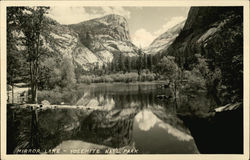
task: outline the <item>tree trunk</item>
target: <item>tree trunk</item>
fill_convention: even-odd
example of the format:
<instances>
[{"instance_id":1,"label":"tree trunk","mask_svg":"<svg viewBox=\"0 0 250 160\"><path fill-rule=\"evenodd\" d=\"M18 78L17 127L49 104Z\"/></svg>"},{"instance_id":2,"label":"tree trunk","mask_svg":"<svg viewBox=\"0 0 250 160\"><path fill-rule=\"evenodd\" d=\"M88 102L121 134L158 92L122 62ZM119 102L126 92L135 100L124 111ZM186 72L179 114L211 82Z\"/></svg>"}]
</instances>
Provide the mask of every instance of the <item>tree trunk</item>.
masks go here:
<instances>
[{"instance_id":1,"label":"tree trunk","mask_svg":"<svg viewBox=\"0 0 250 160\"><path fill-rule=\"evenodd\" d=\"M36 74L34 62L30 62L30 76L31 82L30 80L31 86L31 103L35 103L33 104L37 103L37 97L36 93L37 95L36 91L37 90L36 87L37 89L36 79L35 72Z\"/></svg>"},{"instance_id":2,"label":"tree trunk","mask_svg":"<svg viewBox=\"0 0 250 160\"><path fill-rule=\"evenodd\" d=\"M37 103L37 85L34 90L34 103L38 104Z\"/></svg>"},{"instance_id":3,"label":"tree trunk","mask_svg":"<svg viewBox=\"0 0 250 160\"><path fill-rule=\"evenodd\" d=\"M177 99L177 85L175 81L174 87L175 99L175 113L176 111L178 106Z\"/></svg>"},{"instance_id":4,"label":"tree trunk","mask_svg":"<svg viewBox=\"0 0 250 160\"><path fill-rule=\"evenodd\" d=\"M37 85L34 79L33 80L32 82L31 80L31 93L32 97L31 102L35 104L37 103Z\"/></svg>"},{"instance_id":5,"label":"tree trunk","mask_svg":"<svg viewBox=\"0 0 250 160\"><path fill-rule=\"evenodd\" d=\"M34 87L34 91L33 96L34 96L33 100L35 100L32 102L37 103L37 96L38 80L38 69L39 63L38 65L39 57L39 53L40 37L40 33L39 30L36 36L37 40L36 43L35 47L36 45L36 49L35 52L36 58L34 62L34 69L33 67L34 72L32 73L34 73L33 78L34 82L33 83Z\"/></svg>"},{"instance_id":6,"label":"tree trunk","mask_svg":"<svg viewBox=\"0 0 250 160\"><path fill-rule=\"evenodd\" d=\"M11 85L12 89L12 105L14 102L14 83L12 81Z\"/></svg>"}]
</instances>

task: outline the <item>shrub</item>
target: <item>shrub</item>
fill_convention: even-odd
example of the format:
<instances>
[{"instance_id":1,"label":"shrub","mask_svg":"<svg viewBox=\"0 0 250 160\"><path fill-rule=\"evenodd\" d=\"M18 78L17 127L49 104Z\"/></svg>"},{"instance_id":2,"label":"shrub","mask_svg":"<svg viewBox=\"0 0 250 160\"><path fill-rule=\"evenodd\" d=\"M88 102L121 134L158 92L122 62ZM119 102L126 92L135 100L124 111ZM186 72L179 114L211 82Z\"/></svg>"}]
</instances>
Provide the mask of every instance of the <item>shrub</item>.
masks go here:
<instances>
[{"instance_id":1,"label":"shrub","mask_svg":"<svg viewBox=\"0 0 250 160\"><path fill-rule=\"evenodd\" d=\"M155 80L156 76L156 74L152 73L147 70L146 70L142 72L140 76L136 72L124 73L126 74L120 73L115 73L107 75L97 76L89 76L87 75L81 76L79 82L82 83L90 84L91 83L101 83L106 82L104 83L120 82L124 82L126 83L140 81L151 81Z\"/></svg>"},{"instance_id":2,"label":"shrub","mask_svg":"<svg viewBox=\"0 0 250 160\"><path fill-rule=\"evenodd\" d=\"M206 83L206 81L198 69L195 68L191 71L184 71L183 73L183 77L186 81L186 89L198 90L199 89L205 89Z\"/></svg>"},{"instance_id":3,"label":"shrub","mask_svg":"<svg viewBox=\"0 0 250 160\"><path fill-rule=\"evenodd\" d=\"M50 104L61 104L63 101L66 104L74 104L76 103L78 99L80 99L83 94L83 89L81 87L71 88L62 88L56 87L56 88L52 90L48 90L38 91L38 103L40 103L44 100L46 100L50 102Z\"/></svg>"},{"instance_id":4,"label":"shrub","mask_svg":"<svg viewBox=\"0 0 250 160\"><path fill-rule=\"evenodd\" d=\"M83 75L85 76L81 76L79 82L82 83L90 84L92 81L92 77L91 76L87 76Z\"/></svg>"},{"instance_id":5,"label":"shrub","mask_svg":"<svg viewBox=\"0 0 250 160\"><path fill-rule=\"evenodd\" d=\"M114 81L112 77L110 75L106 75L103 77L104 79L103 83L104 82L112 83Z\"/></svg>"}]
</instances>

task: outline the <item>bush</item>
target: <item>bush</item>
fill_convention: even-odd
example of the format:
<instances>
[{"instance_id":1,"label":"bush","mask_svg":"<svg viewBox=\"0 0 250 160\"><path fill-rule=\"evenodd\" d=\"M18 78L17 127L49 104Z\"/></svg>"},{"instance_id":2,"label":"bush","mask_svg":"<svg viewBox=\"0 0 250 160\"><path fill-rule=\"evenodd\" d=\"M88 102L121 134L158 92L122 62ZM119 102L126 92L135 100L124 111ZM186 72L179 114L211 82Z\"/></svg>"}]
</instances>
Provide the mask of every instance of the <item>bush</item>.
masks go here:
<instances>
[{"instance_id":1,"label":"bush","mask_svg":"<svg viewBox=\"0 0 250 160\"><path fill-rule=\"evenodd\" d=\"M141 81L152 81L156 79L156 74L154 73L149 72L148 70L144 70L141 74Z\"/></svg>"},{"instance_id":2,"label":"bush","mask_svg":"<svg viewBox=\"0 0 250 160\"><path fill-rule=\"evenodd\" d=\"M74 104L76 103L78 99L80 99L83 94L83 90L81 87L69 88L62 88L56 87L56 88L52 90L48 90L38 91L38 103L40 103L45 100L49 101L52 104L61 104L63 101L66 104Z\"/></svg>"},{"instance_id":3,"label":"bush","mask_svg":"<svg viewBox=\"0 0 250 160\"><path fill-rule=\"evenodd\" d=\"M92 77L90 76L81 76L79 82L82 83L90 84L92 81Z\"/></svg>"},{"instance_id":4,"label":"bush","mask_svg":"<svg viewBox=\"0 0 250 160\"><path fill-rule=\"evenodd\" d=\"M105 75L104 78L104 82L112 83L114 81L109 75Z\"/></svg>"},{"instance_id":5,"label":"bush","mask_svg":"<svg viewBox=\"0 0 250 160\"><path fill-rule=\"evenodd\" d=\"M126 73L125 74L121 73L116 73L107 75L97 76L91 75L93 76L87 75L81 76L79 80L80 83L84 83L88 84L93 83L105 83L120 82L124 82L126 83L140 81L152 81L156 79L156 74L152 73L147 70L146 70L142 72L140 76L136 72Z\"/></svg>"},{"instance_id":6,"label":"bush","mask_svg":"<svg viewBox=\"0 0 250 160\"><path fill-rule=\"evenodd\" d=\"M193 71L184 71L183 75L187 82L186 89L192 89L194 90L205 89L206 83L206 81L199 71L196 69L191 70Z\"/></svg>"}]
</instances>

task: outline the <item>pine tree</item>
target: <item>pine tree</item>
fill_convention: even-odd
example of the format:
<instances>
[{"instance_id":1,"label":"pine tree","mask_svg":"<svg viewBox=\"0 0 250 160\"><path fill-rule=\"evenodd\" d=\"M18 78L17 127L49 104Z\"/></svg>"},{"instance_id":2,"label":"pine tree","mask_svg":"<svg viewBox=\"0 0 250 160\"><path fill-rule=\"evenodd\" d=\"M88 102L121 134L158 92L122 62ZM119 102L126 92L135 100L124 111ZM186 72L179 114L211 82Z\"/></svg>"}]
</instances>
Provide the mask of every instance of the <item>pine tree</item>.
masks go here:
<instances>
[{"instance_id":1,"label":"pine tree","mask_svg":"<svg viewBox=\"0 0 250 160\"><path fill-rule=\"evenodd\" d=\"M27 48L27 60L29 64L30 75L30 79L31 93L32 97L31 99L32 103L37 103L37 93L39 77L39 71L41 56L45 54L46 54L42 49L41 47L43 43L41 37L41 35L47 25L44 22L44 16L49 8L50 7L27 7L23 13L20 20L20 25L22 29L22 31L25 37L25 44Z\"/></svg>"},{"instance_id":2,"label":"pine tree","mask_svg":"<svg viewBox=\"0 0 250 160\"><path fill-rule=\"evenodd\" d=\"M21 30L20 24L21 22L21 18L23 14L24 7L8 7L7 10L7 84L11 85L12 91L12 103L14 103L14 84L20 81L21 80L25 80L27 77L27 69L25 69L26 65L26 63L23 55L23 51L19 51L17 47L23 38L18 36L20 34ZM22 72L19 71L22 70Z\"/></svg>"},{"instance_id":3,"label":"pine tree","mask_svg":"<svg viewBox=\"0 0 250 160\"><path fill-rule=\"evenodd\" d=\"M130 73L131 71L131 59L128 55L125 60L125 63L126 71Z\"/></svg>"},{"instance_id":4,"label":"pine tree","mask_svg":"<svg viewBox=\"0 0 250 160\"><path fill-rule=\"evenodd\" d=\"M136 64L137 71L140 76L141 72L143 65L143 58L142 51L140 48L138 54L139 54L139 58L138 56Z\"/></svg>"},{"instance_id":5,"label":"pine tree","mask_svg":"<svg viewBox=\"0 0 250 160\"><path fill-rule=\"evenodd\" d=\"M143 60L143 67L144 69L148 69L148 65L146 64L148 63L147 60L147 55L148 54L144 53Z\"/></svg>"},{"instance_id":6,"label":"pine tree","mask_svg":"<svg viewBox=\"0 0 250 160\"><path fill-rule=\"evenodd\" d=\"M147 67L151 72L152 70L152 55L150 53L147 57Z\"/></svg>"}]
</instances>

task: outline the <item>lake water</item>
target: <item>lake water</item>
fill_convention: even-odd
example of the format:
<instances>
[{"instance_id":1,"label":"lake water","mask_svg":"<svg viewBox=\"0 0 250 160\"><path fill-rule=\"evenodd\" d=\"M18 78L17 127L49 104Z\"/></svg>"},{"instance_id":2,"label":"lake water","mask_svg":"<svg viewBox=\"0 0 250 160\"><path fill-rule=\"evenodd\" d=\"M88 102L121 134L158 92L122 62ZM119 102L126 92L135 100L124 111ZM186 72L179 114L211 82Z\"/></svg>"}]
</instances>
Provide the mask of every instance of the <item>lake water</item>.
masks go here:
<instances>
[{"instance_id":1,"label":"lake water","mask_svg":"<svg viewBox=\"0 0 250 160\"><path fill-rule=\"evenodd\" d=\"M163 101L156 98L158 94L172 95L167 89L159 89L159 83L146 83L120 84L92 84L85 87L82 97L77 101L75 105L85 106L86 109L77 108L73 109L50 109L42 110L37 113L37 117L38 121L36 125L36 129L32 129L31 133L23 133L26 137L33 136L32 141L32 145L30 144L33 148L38 148L44 153L50 153L52 149L62 154L99 153L112 153L123 154L127 153L146 154L180 154L199 153L192 136L181 120L176 115L176 105L172 99ZM18 133L25 129L26 122L32 120L26 117L26 120L22 120L23 128L19 126ZM17 112L15 117L18 117L19 112ZM31 125L26 125L27 129ZM31 138L26 138L27 142ZM18 139L19 143L23 139Z\"/></svg>"}]
</instances>

